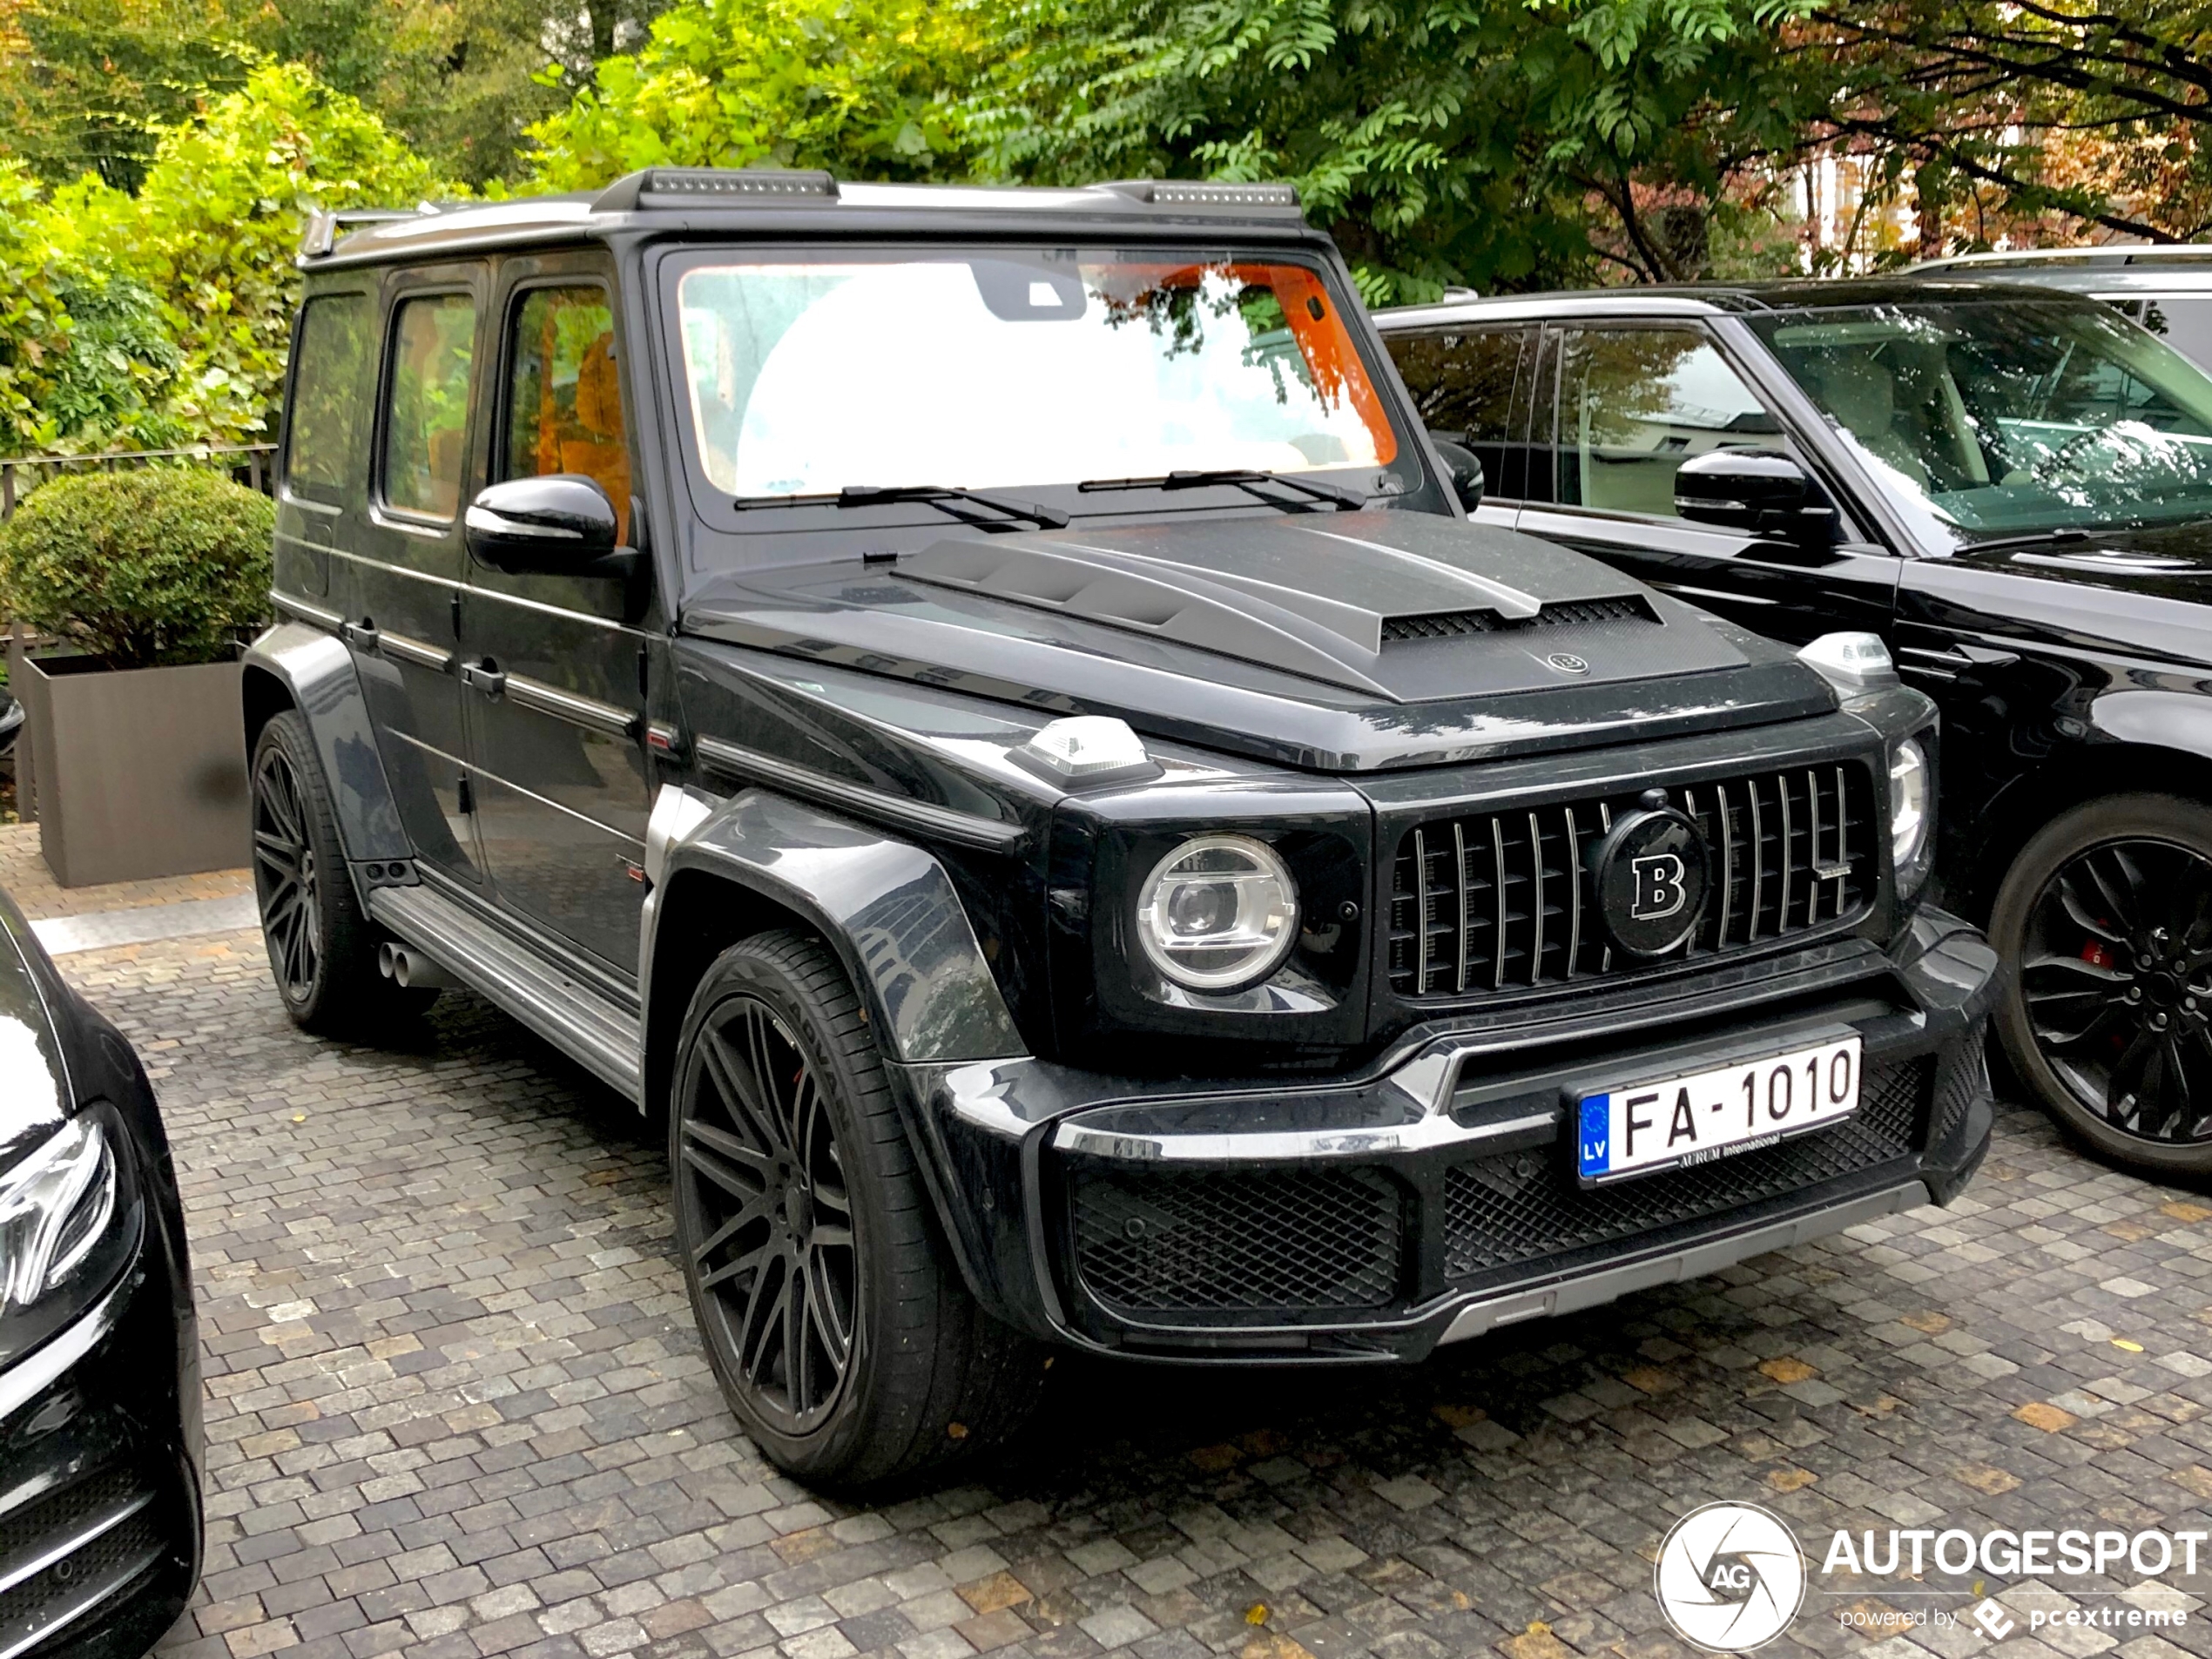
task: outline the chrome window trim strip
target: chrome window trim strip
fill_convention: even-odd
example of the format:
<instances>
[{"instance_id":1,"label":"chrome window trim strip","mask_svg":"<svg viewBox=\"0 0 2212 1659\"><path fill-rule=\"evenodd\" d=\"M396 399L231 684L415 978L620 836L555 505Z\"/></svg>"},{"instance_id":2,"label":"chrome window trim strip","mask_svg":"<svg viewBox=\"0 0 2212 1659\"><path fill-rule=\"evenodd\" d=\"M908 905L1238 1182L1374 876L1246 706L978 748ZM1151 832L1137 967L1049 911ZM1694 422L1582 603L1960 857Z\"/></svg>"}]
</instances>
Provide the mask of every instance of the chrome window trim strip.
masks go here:
<instances>
[{"instance_id":1,"label":"chrome window trim strip","mask_svg":"<svg viewBox=\"0 0 2212 1659\"><path fill-rule=\"evenodd\" d=\"M635 738L644 725L644 713L601 702L530 678L509 672L505 677L502 695L508 700L566 722L619 738Z\"/></svg>"},{"instance_id":2,"label":"chrome window trim strip","mask_svg":"<svg viewBox=\"0 0 2212 1659\"><path fill-rule=\"evenodd\" d=\"M344 617L339 613L279 590L272 590L272 601L279 609L287 611L300 620L334 633L341 624Z\"/></svg>"}]
</instances>

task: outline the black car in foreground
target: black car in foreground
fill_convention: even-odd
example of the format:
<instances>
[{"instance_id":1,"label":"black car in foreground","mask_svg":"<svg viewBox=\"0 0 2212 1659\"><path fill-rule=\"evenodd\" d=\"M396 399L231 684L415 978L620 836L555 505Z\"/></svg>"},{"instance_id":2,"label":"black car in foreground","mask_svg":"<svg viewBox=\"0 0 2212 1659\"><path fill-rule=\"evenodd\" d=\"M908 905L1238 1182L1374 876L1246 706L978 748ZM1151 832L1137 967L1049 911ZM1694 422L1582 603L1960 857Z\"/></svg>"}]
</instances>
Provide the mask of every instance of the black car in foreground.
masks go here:
<instances>
[{"instance_id":1,"label":"black car in foreground","mask_svg":"<svg viewBox=\"0 0 2212 1659\"><path fill-rule=\"evenodd\" d=\"M179 1615L198 1579L201 1548L199 1366L181 1208L164 1127L143 1070L123 1037L63 982L13 904L0 895L0 1659L25 1656L138 1659Z\"/></svg>"},{"instance_id":2,"label":"black car in foreground","mask_svg":"<svg viewBox=\"0 0 2212 1659\"><path fill-rule=\"evenodd\" d=\"M1334 250L1280 187L1141 183L1042 192L840 185L825 175L660 170L586 196L406 213L310 249L283 438L273 630L246 662L260 893L280 991L307 1028L373 1026L457 980L516 1015L669 1125L677 1238L708 1354L745 1426L786 1469L848 1485L919 1473L997 1440L1035 1401L1048 1342L1172 1364L1390 1363L1956 1193L1983 1154L1992 1119L1979 1041L1996 962L1978 933L1922 900L1936 713L1865 638L1826 640L1806 660L1581 556L1461 516Z\"/></svg>"},{"instance_id":3,"label":"black car in foreground","mask_svg":"<svg viewBox=\"0 0 2212 1659\"><path fill-rule=\"evenodd\" d=\"M1876 631L1943 712L1942 831L1937 863L1946 902L1982 921L2010 968L1995 1023L2012 1065L2052 1114L2108 1157L2167 1173L2212 1173L2212 378L2106 306L2025 286L1930 278L1669 290L1627 289L1474 301L1384 314L1380 327L1427 427L1474 451L1489 482L1476 517L1588 551L1660 588L1787 642L1844 628Z\"/></svg>"}]
</instances>

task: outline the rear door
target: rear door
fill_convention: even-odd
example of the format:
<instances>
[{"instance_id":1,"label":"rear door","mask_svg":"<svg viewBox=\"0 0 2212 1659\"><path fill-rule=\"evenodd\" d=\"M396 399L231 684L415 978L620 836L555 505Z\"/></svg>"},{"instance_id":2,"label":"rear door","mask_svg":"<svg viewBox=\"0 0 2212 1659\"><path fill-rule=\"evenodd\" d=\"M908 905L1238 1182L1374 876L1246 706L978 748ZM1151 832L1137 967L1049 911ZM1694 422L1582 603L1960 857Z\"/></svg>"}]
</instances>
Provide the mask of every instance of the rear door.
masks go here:
<instances>
[{"instance_id":1,"label":"rear door","mask_svg":"<svg viewBox=\"0 0 2212 1659\"><path fill-rule=\"evenodd\" d=\"M636 974L644 887L644 840L651 792L644 738L646 673L652 644L640 587L610 579L507 574L470 560L463 627L464 676L478 772L476 808L487 862L501 906L624 979ZM599 255L572 253L508 260L500 279L490 481L556 473L594 478L614 502L625 543L632 538L631 448L610 268Z\"/></svg>"},{"instance_id":2,"label":"rear door","mask_svg":"<svg viewBox=\"0 0 2212 1659\"><path fill-rule=\"evenodd\" d=\"M1766 400L1698 323L1625 322L1547 327L1537 361L1528 502L1519 516L1519 529L1591 552L1660 589L1776 638L1797 644L1839 628L1887 631L1901 562L1887 550L1857 540L1846 504L1844 531L1836 546L1819 549L1683 520L1674 507L1674 473L1693 455L1726 448L1782 449L1808 462Z\"/></svg>"},{"instance_id":3,"label":"rear door","mask_svg":"<svg viewBox=\"0 0 2212 1659\"><path fill-rule=\"evenodd\" d=\"M475 470L472 457L479 413L473 395L487 273L481 264L467 263L395 272L386 278L372 463L364 509L343 523L332 563L331 595L368 696L388 777L417 855L432 867L474 888L482 886L467 785L467 747L455 659L462 553L460 509Z\"/></svg>"}]
</instances>

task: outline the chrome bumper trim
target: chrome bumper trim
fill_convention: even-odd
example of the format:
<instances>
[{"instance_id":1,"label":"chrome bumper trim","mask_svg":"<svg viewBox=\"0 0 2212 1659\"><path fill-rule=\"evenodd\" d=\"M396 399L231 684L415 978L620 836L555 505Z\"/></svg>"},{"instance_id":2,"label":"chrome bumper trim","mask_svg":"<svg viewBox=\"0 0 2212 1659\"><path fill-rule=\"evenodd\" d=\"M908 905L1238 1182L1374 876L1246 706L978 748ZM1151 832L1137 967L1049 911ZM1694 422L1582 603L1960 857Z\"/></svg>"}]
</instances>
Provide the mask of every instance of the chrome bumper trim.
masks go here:
<instances>
[{"instance_id":1,"label":"chrome bumper trim","mask_svg":"<svg viewBox=\"0 0 2212 1659\"><path fill-rule=\"evenodd\" d=\"M1078 1121L1063 1121L1054 1133L1055 1150L1123 1161L1227 1163L1298 1160L1426 1151L1442 1148L1464 1147L1554 1131L1561 1120L1558 1111L1548 1109L1469 1127L1446 1115L1427 1115L1400 1126L1245 1133L1130 1135L1087 1127Z\"/></svg>"},{"instance_id":2,"label":"chrome bumper trim","mask_svg":"<svg viewBox=\"0 0 2212 1659\"><path fill-rule=\"evenodd\" d=\"M1600 1268L1535 1289L1514 1291L1463 1306L1439 1339L1440 1345L1471 1339L1503 1325L1585 1310L1650 1287L1706 1276L1757 1256L1787 1248L1933 1201L1925 1184L1917 1179L1777 1223L1704 1241L1662 1255Z\"/></svg>"}]
</instances>

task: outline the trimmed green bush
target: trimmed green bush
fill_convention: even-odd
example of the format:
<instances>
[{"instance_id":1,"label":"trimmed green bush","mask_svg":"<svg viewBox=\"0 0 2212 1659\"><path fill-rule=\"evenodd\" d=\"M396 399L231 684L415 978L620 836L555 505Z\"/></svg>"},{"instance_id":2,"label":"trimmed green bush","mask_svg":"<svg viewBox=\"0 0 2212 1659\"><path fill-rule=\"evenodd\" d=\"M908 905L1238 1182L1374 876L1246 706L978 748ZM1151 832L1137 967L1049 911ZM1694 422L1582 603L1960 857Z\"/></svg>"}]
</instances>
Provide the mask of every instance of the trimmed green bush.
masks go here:
<instances>
[{"instance_id":1,"label":"trimmed green bush","mask_svg":"<svg viewBox=\"0 0 2212 1659\"><path fill-rule=\"evenodd\" d=\"M0 607L30 627L60 637L115 669L215 662L266 616L274 505L265 497L205 467L175 466L64 476L30 493L0 530Z\"/></svg>"}]
</instances>

